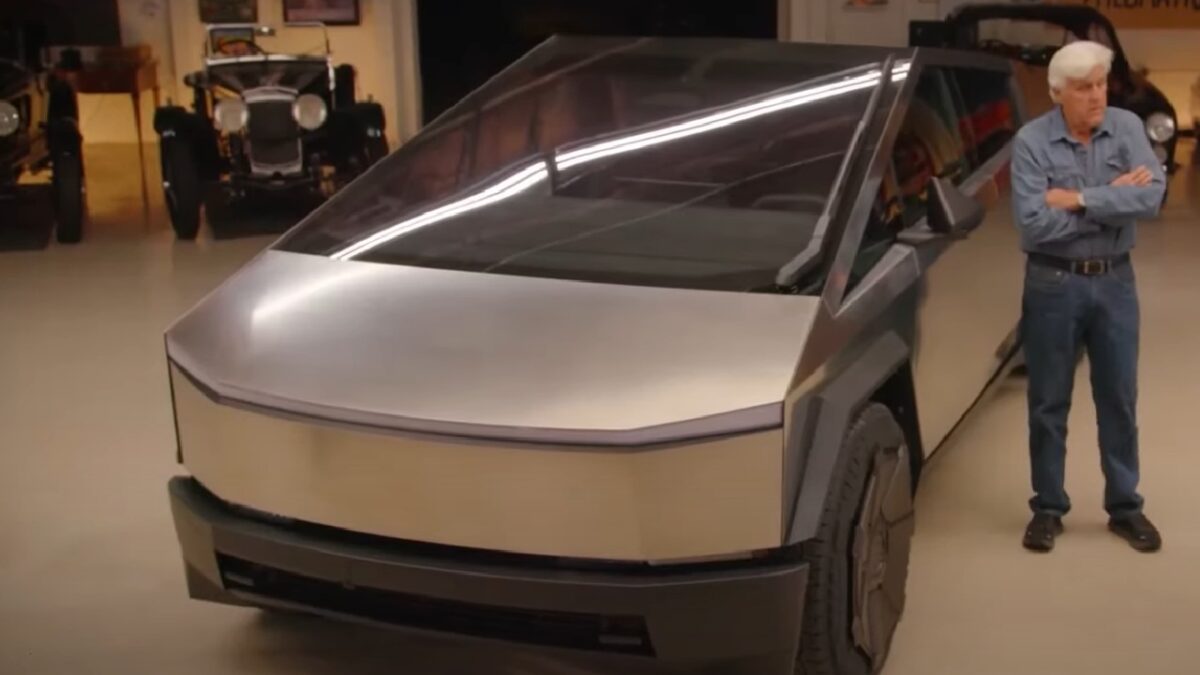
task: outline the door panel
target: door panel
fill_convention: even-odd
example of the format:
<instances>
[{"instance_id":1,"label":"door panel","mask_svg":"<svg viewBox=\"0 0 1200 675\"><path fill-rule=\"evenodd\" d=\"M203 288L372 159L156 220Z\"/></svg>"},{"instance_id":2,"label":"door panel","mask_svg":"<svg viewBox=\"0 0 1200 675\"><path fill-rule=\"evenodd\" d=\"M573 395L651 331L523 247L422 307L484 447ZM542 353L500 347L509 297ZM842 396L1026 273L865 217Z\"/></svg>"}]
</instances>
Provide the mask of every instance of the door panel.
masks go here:
<instances>
[{"instance_id":1,"label":"door panel","mask_svg":"<svg viewBox=\"0 0 1200 675\"><path fill-rule=\"evenodd\" d=\"M928 154L934 158L933 169L913 170L909 175L923 176L932 173L949 178L986 208L984 222L964 239L933 238L917 245L922 274L914 340L914 370L919 422L927 452L940 444L977 399L1002 362L1003 346L1017 325L1020 314L1023 256L1012 218L1008 169L1011 142L1019 123L1010 77L1001 72L961 68L935 68L920 77L933 80L919 83L916 95L949 126L959 149L949 148ZM909 197L916 215L924 217L924 203ZM924 125L911 135L930 146Z\"/></svg>"},{"instance_id":2,"label":"door panel","mask_svg":"<svg viewBox=\"0 0 1200 675\"><path fill-rule=\"evenodd\" d=\"M987 215L982 225L963 240L953 242L924 270L915 341L915 381L919 420L926 451L930 452L941 443L977 398L1001 363L1000 348L1019 320L1023 263L1018 234L1012 222L1007 181L989 180L976 196L987 206ZM921 260L930 260L930 252L922 252ZM924 246L937 246L936 241Z\"/></svg>"}]
</instances>

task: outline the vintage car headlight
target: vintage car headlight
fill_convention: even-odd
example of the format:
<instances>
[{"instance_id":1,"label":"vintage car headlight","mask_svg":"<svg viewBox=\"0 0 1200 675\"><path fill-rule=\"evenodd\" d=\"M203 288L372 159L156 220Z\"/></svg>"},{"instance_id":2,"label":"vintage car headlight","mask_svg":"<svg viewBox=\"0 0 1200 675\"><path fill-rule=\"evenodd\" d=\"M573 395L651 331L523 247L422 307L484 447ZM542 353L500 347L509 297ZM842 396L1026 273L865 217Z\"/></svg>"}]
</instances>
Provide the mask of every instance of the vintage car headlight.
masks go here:
<instances>
[{"instance_id":1,"label":"vintage car headlight","mask_svg":"<svg viewBox=\"0 0 1200 675\"><path fill-rule=\"evenodd\" d=\"M20 114L16 107L7 101L0 100L0 137L6 137L16 132L20 127Z\"/></svg>"},{"instance_id":2,"label":"vintage car headlight","mask_svg":"<svg viewBox=\"0 0 1200 675\"><path fill-rule=\"evenodd\" d=\"M231 133L240 131L245 127L248 121L249 113L246 104L240 99L223 99L216 104L214 111L214 122L216 127L223 132Z\"/></svg>"},{"instance_id":3,"label":"vintage car headlight","mask_svg":"<svg viewBox=\"0 0 1200 675\"><path fill-rule=\"evenodd\" d=\"M1164 113L1158 112L1148 116L1145 123L1146 131L1151 140L1160 143L1168 142L1176 133L1176 128L1174 120L1168 115Z\"/></svg>"},{"instance_id":4,"label":"vintage car headlight","mask_svg":"<svg viewBox=\"0 0 1200 675\"><path fill-rule=\"evenodd\" d=\"M313 130L319 128L327 118L328 110L324 100L314 94L303 94L297 98L293 106L293 115L298 124L306 130Z\"/></svg>"}]
</instances>

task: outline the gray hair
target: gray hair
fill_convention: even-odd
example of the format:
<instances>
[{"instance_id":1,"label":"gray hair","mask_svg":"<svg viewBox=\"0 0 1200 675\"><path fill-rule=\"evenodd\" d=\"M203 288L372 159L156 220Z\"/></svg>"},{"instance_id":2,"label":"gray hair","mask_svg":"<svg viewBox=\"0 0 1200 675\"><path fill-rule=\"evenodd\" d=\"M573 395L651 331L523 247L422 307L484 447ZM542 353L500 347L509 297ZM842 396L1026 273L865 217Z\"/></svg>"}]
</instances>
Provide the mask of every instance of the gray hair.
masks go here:
<instances>
[{"instance_id":1,"label":"gray hair","mask_svg":"<svg viewBox=\"0 0 1200 675\"><path fill-rule=\"evenodd\" d=\"M1114 55L1112 50L1102 44L1091 41L1077 41L1064 46L1056 52L1049 63L1048 78L1051 99L1058 102L1058 91L1062 90L1070 79L1084 79L1098 66L1103 67L1106 75L1111 71Z\"/></svg>"}]
</instances>

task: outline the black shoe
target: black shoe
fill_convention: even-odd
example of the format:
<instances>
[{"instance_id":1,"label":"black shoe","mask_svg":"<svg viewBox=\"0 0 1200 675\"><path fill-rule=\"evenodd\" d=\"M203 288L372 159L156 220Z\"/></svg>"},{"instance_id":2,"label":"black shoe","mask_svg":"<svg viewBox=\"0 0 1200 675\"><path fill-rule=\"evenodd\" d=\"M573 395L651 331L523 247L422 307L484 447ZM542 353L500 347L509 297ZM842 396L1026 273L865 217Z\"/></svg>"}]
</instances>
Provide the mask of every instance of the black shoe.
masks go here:
<instances>
[{"instance_id":1,"label":"black shoe","mask_svg":"<svg viewBox=\"0 0 1200 675\"><path fill-rule=\"evenodd\" d=\"M1033 517L1026 529L1023 542L1024 547L1030 550L1040 552L1048 552L1053 549L1055 537L1063 532L1063 525L1060 517L1044 513L1036 513Z\"/></svg>"},{"instance_id":2,"label":"black shoe","mask_svg":"<svg viewBox=\"0 0 1200 675\"><path fill-rule=\"evenodd\" d=\"M1144 514L1138 513L1128 516L1111 518L1109 522L1109 529L1124 539L1136 550L1143 552L1151 552L1158 551L1162 545L1161 535L1155 527Z\"/></svg>"}]
</instances>

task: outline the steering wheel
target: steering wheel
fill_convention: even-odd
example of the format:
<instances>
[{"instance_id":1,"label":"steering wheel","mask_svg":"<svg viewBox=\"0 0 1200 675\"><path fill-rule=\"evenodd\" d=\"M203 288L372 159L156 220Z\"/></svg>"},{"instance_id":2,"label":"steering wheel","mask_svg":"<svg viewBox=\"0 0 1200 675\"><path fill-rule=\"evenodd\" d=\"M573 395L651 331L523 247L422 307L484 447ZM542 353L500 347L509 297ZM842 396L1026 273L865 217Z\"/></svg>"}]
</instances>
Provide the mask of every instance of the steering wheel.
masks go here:
<instances>
[{"instance_id":1,"label":"steering wheel","mask_svg":"<svg viewBox=\"0 0 1200 675\"><path fill-rule=\"evenodd\" d=\"M226 55L240 56L243 55L260 55L265 53L263 49L252 40L244 38L230 38L221 42L218 48L219 53ZM234 50L229 48L236 45ZM241 52L244 48L247 52Z\"/></svg>"}]
</instances>

